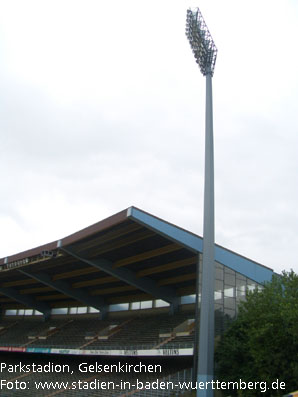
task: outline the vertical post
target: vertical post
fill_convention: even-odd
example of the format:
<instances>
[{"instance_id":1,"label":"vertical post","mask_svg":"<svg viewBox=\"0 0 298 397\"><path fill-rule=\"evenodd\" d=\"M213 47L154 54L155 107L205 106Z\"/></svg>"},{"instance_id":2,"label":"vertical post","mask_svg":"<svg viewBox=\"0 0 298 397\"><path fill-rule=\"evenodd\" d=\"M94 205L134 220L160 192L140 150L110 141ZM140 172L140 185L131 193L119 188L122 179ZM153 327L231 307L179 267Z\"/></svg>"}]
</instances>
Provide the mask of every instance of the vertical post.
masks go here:
<instances>
[{"instance_id":1,"label":"vertical post","mask_svg":"<svg viewBox=\"0 0 298 397\"><path fill-rule=\"evenodd\" d=\"M210 70L206 77L206 108L205 131L205 172L204 195L204 213L203 236L203 253L202 276L202 290L200 314L199 356L198 361L198 382L204 382L205 386L204 390L197 389L197 396L204 397L212 397L214 395L211 382L206 389L206 382L210 382L213 380L214 366L214 272L214 183L214 165L213 142L213 122L212 99L212 78Z\"/></svg>"},{"instance_id":2,"label":"vertical post","mask_svg":"<svg viewBox=\"0 0 298 397\"><path fill-rule=\"evenodd\" d=\"M196 278L196 287L195 308L195 327L194 336L193 357L193 371L191 381L192 381L194 385L197 379L198 363L198 357L199 335L199 284L199 279L200 257L201 253L198 253L197 257Z\"/></svg>"},{"instance_id":3,"label":"vertical post","mask_svg":"<svg viewBox=\"0 0 298 397\"><path fill-rule=\"evenodd\" d=\"M43 321L45 322L49 320L50 320L51 316L51 310L49 310L43 313Z\"/></svg>"}]
</instances>

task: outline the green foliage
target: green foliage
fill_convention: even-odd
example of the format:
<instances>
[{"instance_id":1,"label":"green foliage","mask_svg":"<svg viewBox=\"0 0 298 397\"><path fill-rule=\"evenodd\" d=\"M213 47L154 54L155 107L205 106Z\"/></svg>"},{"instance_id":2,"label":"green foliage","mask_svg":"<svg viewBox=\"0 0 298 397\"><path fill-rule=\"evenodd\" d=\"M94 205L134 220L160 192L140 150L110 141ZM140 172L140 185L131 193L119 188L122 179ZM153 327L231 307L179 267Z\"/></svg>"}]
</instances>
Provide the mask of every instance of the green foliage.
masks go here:
<instances>
[{"instance_id":1,"label":"green foliage","mask_svg":"<svg viewBox=\"0 0 298 397\"><path fill-rule=\"evenodd\" d=\"M226 395L239 396L280 396L298 388L298 275L292 272L283 272L281 276L275 275L270 283L265 284L263 290L248 293L246 301L241 303L237 319L233 321L217 347L215 356L217 375L221 381L237 381L242 380L247 382L266 381L268 386L277 379L281 382L285 382L286 390L270 390L266 392L259 390L234 391L228 390Z\"/></svg>"}]
</instances>

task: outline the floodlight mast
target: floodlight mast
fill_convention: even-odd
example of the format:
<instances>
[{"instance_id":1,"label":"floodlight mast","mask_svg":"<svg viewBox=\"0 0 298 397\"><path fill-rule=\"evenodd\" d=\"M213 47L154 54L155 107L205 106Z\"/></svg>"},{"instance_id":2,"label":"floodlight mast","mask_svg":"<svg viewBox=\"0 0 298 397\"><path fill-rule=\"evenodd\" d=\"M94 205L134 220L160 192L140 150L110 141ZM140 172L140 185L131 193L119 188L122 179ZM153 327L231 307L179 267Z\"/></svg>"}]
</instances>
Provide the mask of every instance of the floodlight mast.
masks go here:
<instances>
[{"instance_id":1,"label":"floodlight mast","mask_svg":"<svg viewBox=\"0 0 298 397\"><path fill-rule=\"evenodd\" d=\"M205 133L205 159L204 194L203 249L202 278L202 285L200 315L199 332L199 342L198 365L197 382L204 382L204 389L197 388L197 396L202 397L213 397L213 383L205 383L214 381L214 281L215 275L214 252L214 160L213 137L213 120L212 97L212 80L217 54L217 49L205 22L199 9L194 10L188 9L187 12L186 33L196 60L203 75L206 76L206 98Z\"/></svg>"}]
</instances>

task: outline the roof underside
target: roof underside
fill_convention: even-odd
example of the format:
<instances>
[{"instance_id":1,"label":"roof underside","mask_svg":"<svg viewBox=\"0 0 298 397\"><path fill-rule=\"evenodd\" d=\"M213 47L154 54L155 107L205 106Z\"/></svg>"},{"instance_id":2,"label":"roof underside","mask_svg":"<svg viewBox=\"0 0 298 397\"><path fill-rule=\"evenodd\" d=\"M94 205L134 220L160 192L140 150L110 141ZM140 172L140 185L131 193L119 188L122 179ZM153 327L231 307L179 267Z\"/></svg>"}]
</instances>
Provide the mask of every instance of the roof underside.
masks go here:
<instances>
[{"instance_id":1,"label":"roof underside","mask_svg":"<svg viewBox=\"0 0 298 397\"><path fill-rule=\"evenodd\" d=\"M61 240L0 260L0 304L2 309L31 307L45 313L55 307L82 306L91 306L103 311L110 304L156 299L161 299L174 304L180 296L195 293L196 264L198 259L198 253L202 251L202 239L186 231L132 207ZM270 280L273 271L220 247L216 247L216 260L259 282Z\"/></svg>"}]
</instances>

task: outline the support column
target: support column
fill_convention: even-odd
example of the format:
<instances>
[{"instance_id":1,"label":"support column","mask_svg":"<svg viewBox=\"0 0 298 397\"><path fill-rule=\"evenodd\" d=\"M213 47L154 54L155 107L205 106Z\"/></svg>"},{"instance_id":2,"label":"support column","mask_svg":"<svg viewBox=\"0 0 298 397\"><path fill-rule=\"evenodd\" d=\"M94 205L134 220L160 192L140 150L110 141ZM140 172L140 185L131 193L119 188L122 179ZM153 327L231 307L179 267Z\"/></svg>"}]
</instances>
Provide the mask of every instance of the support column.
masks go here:
<instances>
[{"instance_id":1,"label":"support column","mask_svg":"<svg viewBox=\"0 0 298 397\"><path fill-rule=\"evenodd\" d=\"M196 288L195 309L195 326L194 337L193 358L193 366L192 381L195 383L197 379L198 367L198 356L199 336L199 314L200 316L199 309L199 304L200 306L199 297L199 288L200 262L200 258L201 254L199 252L197 256L196 277Z\"/></svg>"},{"instance_id":2,"label":"support column","mask_svg":"<svg viewBox=\"0 0 298 397\"><path fill-rule=\"evenodd\" d=\"M49 311L43 314L43 318L44 322L46 322L50 320L51 318L51 311Z\"/></svg>"},{"instance_id":3,"label":"support column","mask_svg":"<svg viewBox=\"0 0 298 397\"><path fill-rule=\"evenodd\" d=\"M173 315L179 312L180 299L181 299L180 297L176 297L171 303L170 305L169 314L172 315Z\"/></svg>"},{"instance_id":4,"label":"support column","mask_svg":"<svg viewBox=\"0 0 298 397\"><path fill-rule=\"evenodd\" d=\"M211 382L214 378L214 273L215 275L214 266L214 170L213 137L213 122L212 99L212 82L211 71L206 76L206 104L205 137L205 174L204 197L204 214L203 237L203 253L202 276L202 292L200 312L200 326L199 347L198 370L198 382ZM205 390L197 390L197 396L202 397L213 397L214 394L210 383Z\"/></svg>"},{"instance_id":5,"label":"support column","mask_svg":"<svg viewBox=\"0 0 298 397\"><path fill-rule=\"evenodd\" d=\"M103 320L107 318L108 310L108 305L104 305L106 306L103 306L100 310L99 316L100 320Z\"/></svg>"}]
</instances>

